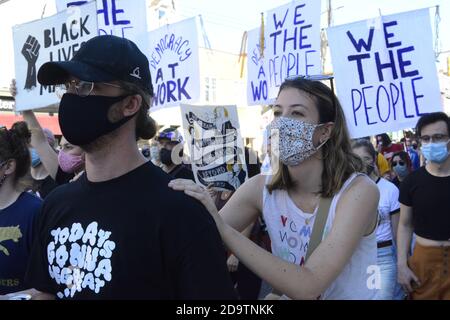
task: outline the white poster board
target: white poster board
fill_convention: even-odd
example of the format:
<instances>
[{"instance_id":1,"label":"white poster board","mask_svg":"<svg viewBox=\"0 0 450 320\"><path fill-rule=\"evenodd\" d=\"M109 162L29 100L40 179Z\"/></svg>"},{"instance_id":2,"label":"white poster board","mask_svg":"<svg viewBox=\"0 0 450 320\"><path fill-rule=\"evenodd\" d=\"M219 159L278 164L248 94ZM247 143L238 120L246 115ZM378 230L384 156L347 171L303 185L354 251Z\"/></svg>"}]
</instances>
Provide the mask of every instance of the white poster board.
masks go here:
<instances>
[{"instance_id":1,"label":"white poster board","mask_svg":"<svg viewBox=\"0 0 450 320\"><path fill-rule=\"evenodd\" d=\"M320 19L320 15L321 1L313 0L304 0L300 1L294 1L269 11L266 16L265 39L266 47L264 51L264 58L267 64L268 92L268 97L272 102L276 98L279 88L286 78L298 75L317 75L321 73ZM252 82L256 79L248 79Z\"/></svg>"},{"instance_id":2,"label":"white poster board","mask_svg":"<svg viewBox=\"0 0 450 320\"><path fill-rule=\"evenodd\" d=\"M235 191L240 185L244 183L248 176L242 137L240 135L238 115L236 106L201 106L181 105L184 132L190 153L192 168L195 178L197 184L207 187L211 183L215 189L222 190Z\"/></svg>"},{"instance_id":3,"label":"white poster board","mask_svg":"<svg viewBox=\"0 0 450 320\"><path fill-rule=\"evenodd\" d=\"M199 56L197 27L196 18L192 18L176 23L162 27L154 31L150 32L150 51L149 62L155 94L153 105L154 110L164 107L175 106L182 104L188 104L197 102L200 96Z\"/></svg>"},{"instance_id":4,"label":"white poster board","mask_svg":"<svg viewBox=\"0 0 450 320\"><path fill-rule=\"evenodd\" d=\"M59 99L55 93L55 86L42 86L37 81L37 73L41 65L49 61L69 61L79 49L84 42L97 35L97 15L95 3L91 3L81 7L77 11L67 10L50 17L16 26L13 27L14 52L15 68L15 76L18 93L16 97L16 111L36 109L50 105L59 102Z\"/></svg>"},{"instance_id":5,"label":"white poster board","mask_svg":"<svg viewBox=\"0 0 450 320\"><path fill-rule=\"evenodd\" d=\"M146 0L96 0L98 17L98 35L113 35L129 39L135 43L140 49L144 53L148 52L149 45L147 25L147 4ZM91 1L61 0L55 0L58 12L66 9L71 6L78 6L86 4Z\"/></svg>"},{"instance_id":6,"label":"white poster board","mask_svg":"<svg viewBox=\"0 0 450 320\"><path fill-rule=\"evenodd\" d=\"M247 105L267 105L272 103L271 99L269 99L268 74L268 68L267 61L262 54L261 49L261 29L259 28L248 31L247 36ZM266 37L264 37L265 41Z\"/></svg>"},{"instance_id":7,"label":"white poster board","mask_svg":"<svg viewBox=\"0 0 450 320\"><path fill-rule=\"evenodd\" d=\"M442 110L436 66L432 43L432 34L428 8L404 13L380 17L373 19L339 26L328 29L328 36L332 58L338 96L343 107L351 137L355 138L400 130L415 127L418 118L424 114Z\"/></svg>"}]
</instances>

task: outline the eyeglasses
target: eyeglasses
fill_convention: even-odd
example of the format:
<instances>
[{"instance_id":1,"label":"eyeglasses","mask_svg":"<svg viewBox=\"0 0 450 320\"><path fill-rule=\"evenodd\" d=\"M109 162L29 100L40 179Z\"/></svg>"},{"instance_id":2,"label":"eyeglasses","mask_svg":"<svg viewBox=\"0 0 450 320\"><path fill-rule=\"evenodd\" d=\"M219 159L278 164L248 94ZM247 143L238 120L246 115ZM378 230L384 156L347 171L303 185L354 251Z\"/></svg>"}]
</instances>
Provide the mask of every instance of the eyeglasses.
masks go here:
<instances>
[{"instance_id":1,"label":"eyeglasses","mask_svg":"<svg viewBox=\"0 0 450 320\"><path fill-rule=\"evenodd\" d=\"M60 99L61 99L63 95L74 88L77 95L81 97L86 97L90 95L94 89L95 83L93 82L85 81L71 80L63 84L57 85L55 89L55 92ZM104 82L100 82L101 84L117 88L123 88L120 86L115 84Z\"/></svg>"},{"instance_id":2,"label":"eyeglasses","mask_svg":"<svg viewBox=\"0 0 450 320\"><path fill-rule=\"evenodd\" d=\"M444 134L435 134L431 136L427 135L425 135L420 137L421 142L425 144L432 142L446 142L449 136Z\"/></svg>"},{"instance_id":3,"label":"eyeglasses","mask_svg":"<svg viewBox=\"0 0 450 320\"><path fill-rule=\"evenodd\" d=\"M394 167L398 165L403 166L405 165L405 162L401 160L399 161L392 161L392 166Z\"/></svg>"}]
</instances>

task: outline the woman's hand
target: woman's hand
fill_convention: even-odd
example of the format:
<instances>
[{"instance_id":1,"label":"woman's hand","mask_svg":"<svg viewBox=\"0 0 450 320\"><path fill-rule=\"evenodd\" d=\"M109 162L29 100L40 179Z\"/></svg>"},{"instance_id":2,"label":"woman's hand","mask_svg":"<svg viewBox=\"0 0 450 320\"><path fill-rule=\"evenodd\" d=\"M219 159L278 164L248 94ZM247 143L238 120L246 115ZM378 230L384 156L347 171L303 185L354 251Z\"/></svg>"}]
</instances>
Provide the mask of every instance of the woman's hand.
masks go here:
<instances>
[{"instance_id":1,"label":"woman's hand","mask_svg":"<svg viewBox=\"0 0 450 320\"><path fill-rule=\"evenodd\" d=\"M413 289L421 285L419 279L410 268L406 265L398 265L397 268L397 272L398 282L404 289L407 293L411 293L415 290Z\"/></svg>"},{"instance_id":2,"label":"woman's hand","mask_svg":"<svg viewBox=\"0 0 450 320\"><path fill-rule=\"evenodd\" d=\"M179 191L184 191L184 193L200 201L207 209L214 219L220 231L219 227L223 222L218 213L216 206L209 193L208 190L196 184L194 181L186 179L177 179L170 181L169 186L173 189Z\"/></svg>"}]
</instances>

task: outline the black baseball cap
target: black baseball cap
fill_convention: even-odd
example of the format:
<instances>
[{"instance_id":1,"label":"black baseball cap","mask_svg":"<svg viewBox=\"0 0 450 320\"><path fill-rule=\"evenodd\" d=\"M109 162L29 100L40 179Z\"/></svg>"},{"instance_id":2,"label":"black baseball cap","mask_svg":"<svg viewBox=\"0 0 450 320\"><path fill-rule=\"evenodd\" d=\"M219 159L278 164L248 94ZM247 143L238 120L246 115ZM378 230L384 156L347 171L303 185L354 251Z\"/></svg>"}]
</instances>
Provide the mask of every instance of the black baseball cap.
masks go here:
<instances>
[{"instance_id":1,"label":"black baseball cap","mask_svg":"<svg viewBox=\"0 0 450 320\"><path fill-rule=\"evenodd\" d=\"M92 38L83 44L79 50L70 61L52 62L48 62L42 65L38 72L38 81L43 85L51 85L60 84L67 80L68 75L72 75L83 81L99 82L122 81L134 83L153 96L153 88L148 59L139 49L136 44L127 39L110 35L103 35Z\"/></svg>"}]
</instances>

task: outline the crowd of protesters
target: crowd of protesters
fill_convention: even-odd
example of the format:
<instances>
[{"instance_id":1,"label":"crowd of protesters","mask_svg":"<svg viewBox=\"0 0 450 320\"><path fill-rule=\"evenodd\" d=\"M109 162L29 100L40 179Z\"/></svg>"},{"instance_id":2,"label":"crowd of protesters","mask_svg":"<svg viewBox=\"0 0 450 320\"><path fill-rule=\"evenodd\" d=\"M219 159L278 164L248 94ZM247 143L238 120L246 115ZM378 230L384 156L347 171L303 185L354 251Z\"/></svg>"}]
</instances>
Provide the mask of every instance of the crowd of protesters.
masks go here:
<instances>
[{"instance_id":1,"label":"crowd of protesters","mask_svg":"<svg viewBox=\"0 0 450 320\"><path fill-rule=\"evenodd\" d=\"M87 41L71 61L46 63L38 71L38 81L44 85L58 85L64 93L59 106L59 122L63 136L59 144L51 132L41 127L32 110L23 112L24 122L17 123L10 129L0 127L0 299L13 299L18 296L33 299L360 299L368 300L450 299L450 156L450 118L443 112L421 116L414 131L395 144L387 133L351 141L342 107L333 90L318 78L299 77L285 80L273 105L274 120L267 129L276 136L265 137L270 144L260 158L246 147L245 155L249 179L235 191L224 191L198 185L183 149L185 142L181 131L175 128L159 129L148 113L154 93L147 59L132 41L112 36L100 36ZM140 150L136 142L141 139L151 141L149 148ZM14 96L19 89L12 81L11 92ZM137 66L141 72L138 78L132 72Z\"/></svg>"}]
</instances>

